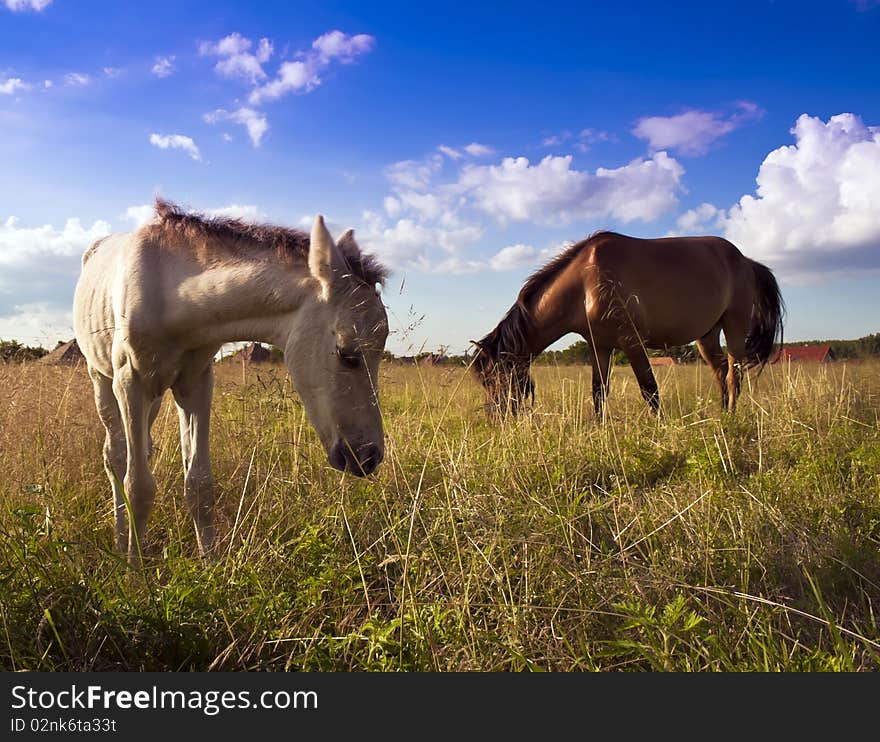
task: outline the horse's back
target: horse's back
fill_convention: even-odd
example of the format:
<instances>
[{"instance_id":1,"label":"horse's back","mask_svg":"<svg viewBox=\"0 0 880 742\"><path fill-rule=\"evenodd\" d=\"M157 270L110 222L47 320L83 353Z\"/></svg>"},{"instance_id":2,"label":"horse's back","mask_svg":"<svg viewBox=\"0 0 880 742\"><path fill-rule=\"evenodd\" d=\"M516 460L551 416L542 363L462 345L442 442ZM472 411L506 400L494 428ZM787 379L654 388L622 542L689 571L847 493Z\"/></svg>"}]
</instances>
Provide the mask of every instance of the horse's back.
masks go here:
<instances>
[{"instance_id":1,"label":"horse's back","mask_svg":"<svg viewBox=\"0 0 880 742\"><path fill-rule=\"evenodd\" d=\"M735 295L745 259L735 245L720 237L677 237L654 239L641 239L606 232L594 238L585 251L581 269L585 292L592 298L589 319L594 326L604 324L610 333L638 334L639 342L648 346L677 345L702 337L718 322Z\"/></svg>"}]
</instances>

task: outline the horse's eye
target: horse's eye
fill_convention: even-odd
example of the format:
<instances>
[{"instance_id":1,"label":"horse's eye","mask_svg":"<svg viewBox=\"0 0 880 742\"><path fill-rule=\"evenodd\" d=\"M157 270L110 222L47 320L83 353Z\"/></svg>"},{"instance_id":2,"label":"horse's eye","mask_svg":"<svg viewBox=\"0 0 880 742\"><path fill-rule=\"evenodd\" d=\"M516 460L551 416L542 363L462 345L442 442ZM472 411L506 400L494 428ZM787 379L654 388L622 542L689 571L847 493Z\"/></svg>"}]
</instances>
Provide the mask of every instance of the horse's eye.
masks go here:
<instances>
[{"instance_id":1,"label":"horse's eye","mask_svg":"<svg viewBox=\"0 0 880 742\"><path fill-rule=\"evenodd\" d=\"M337 346L336 352L340 362L345 368L358 368L361 363L361 353L341 348Z\"/></svg>"}]
</instances>

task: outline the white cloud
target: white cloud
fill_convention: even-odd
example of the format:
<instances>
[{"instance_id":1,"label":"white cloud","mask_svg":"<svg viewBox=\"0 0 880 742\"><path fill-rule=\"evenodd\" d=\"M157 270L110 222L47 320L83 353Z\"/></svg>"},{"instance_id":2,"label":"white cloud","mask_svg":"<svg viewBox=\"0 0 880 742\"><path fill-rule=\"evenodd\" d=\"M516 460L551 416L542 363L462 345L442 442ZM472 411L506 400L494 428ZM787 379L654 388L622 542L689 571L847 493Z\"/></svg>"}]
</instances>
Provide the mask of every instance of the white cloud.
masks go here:
<instances>
[{"instance_id":1,"label":"white cloud","mask_svg":"<svg viewBox=\"0 0 880 742\"><path fill-rule=\"evenodd\" d=\"M737 110L728 116L724 116L718 113L698 110L688 110L678 115L666 117L660 116L646 117L639 120L633 131L634 136L648 140L651 150L675 150L684 155L698 155L706 152L712 143L747 122L763 116L763 111L751 101L743 101L737 104Z\"/></svg>"},{"instance_id":2,"label":"white cloud","mask_svg":"<svg viewBox=\"0 0 880 742\"><path fill-rule=\"evenodd\" d=\"M503 223L507 220L557 224L561 222L599 217L613 217L625 222L636 220L652 221L675 206L683 169L679 163L664 152L657 152L647 159L639 158L617 169L598 168L594 174L573 169L571 156L547 156L534 166L524 157L505 157L499 165L464 167L457 186L476 207Z\"/></svg>"},{"instance_id":3,"label":"white cloud","mask_svg":"<svg viewBox=\"0 0 880 742\"><path fill-rule=\"evenodd\" d=\"M52 81L47 79L46 81L45 79L43 84L45 89L49 89L53 87L53 83Z\"/></svg>"},{"instance_id":4,"label":"white cloud","mask_svg":"<svg viewBox=\"0 0 880 742\"><path fill-rule=\"evenodd\" d=\"M535 247L519 243L505 247L490 258L489 265L493 270L500 271L510 270L533 263L540 252Z\"/></svg>"},{"instance_id":5,"label":"white cloud","mask_svg":"<svg viewBox=\"0 0 880 742\"><path fill-rule=\"evenodd\" d=\"M174 54L169 56L157 56L151 69L151 72L159 78L165 78L170 76L175 72L174 63L176 58Z\"/></svg>"},{"instance_id":6,"label":"white cloud","mask_svg":"<svg viewBox=\"0 0 880 742\"><path fill-rule=\"evenodd\" d=\"M334 30L320 36L313 42L312 47L317 53L319 63L327 65L332 59L337 59L344 64L352 63L358 55L368 52L373 48L375 41L374 37L366 34L359 34L350 36L338 30Z\"/></svg>"},{"instance_id":7,"label":"white cloud","mask_svg":"<svg viewBox=\"0 0 880 742\"><path fill-rule=\"evenodd\" d=\"M490 147L486 145L474 142L469 144L464 147L465 152L475 157L481 157L488 156L494 153L494 150Z\"/></svg>"},{"instance_id":8,"label":"white cloud","mask_svg":"<svg viewBox=\"0 0 880 742\"><path fill-rule=\"evenodd\" d=\"M715 233L722 227L726 218L726 212L710 203L704 202L694 209L690 209L677 218L677 224L682 233L691 235Z\"/></svg>"},{"instance_id":9,"label":"white cloud","mask_svg":"<svg viewBox=\"0 0 880 742\"><path fill-rule=\"evenodd\" d=\"M399 161L388 166L385 170L386 178L397 187L404 187L418 190L427 187L432 177L443 167L443 159L438 155L434 155L423 161L409 160Z\"/></svg>"},{"instance_id":10,"label":"white cloud","mask_svg":"<svg viewBox=\"0 0 880 742\"><path fill-rule=\"evenodd\" d=\"M444 145L439 145L437 148L439 152L440 152L448 157L453 160L459 160L463 156L461 152L451 147Z\"/></svg>"},{"instance_id":11,"label":"white cloud","mask_svg":"<svg viewBox=\"0 0 880 742\"><path fill-rule=\"evenodd\" d=\"M61 229L46 225L38 227L22 226L16 218L10 217L0 223L0 337L17 339L23 342L54 345L55 340L72 338L70 314L74 285L79 274L81 256L94 241L110 233L111 225L104 221L96 221L89 227L85 227L79 218L69 218Z\"/></svg>"},{"instance_id":12,"label":"white cloud","mask_svg":"<svg viewBox=\"0 0 880 742\"><path fill-rule=\"evenodd\" d=\"M7 78L6 80L0 83L0 94L5 94L9 95L14 94L18 90L26 90L31 86L24 82L19 78Z\"/></svg>"},{"instance_id":13,"label":"white cloud","mask_svg":"<svg viewBox=\"0 0 880 742\"><path fill-rule=\"evenodd\" d=\"M587 152L593 143L616 141L614 136L603 130L597 130L590 128L585 128L575 134L568 130L563 131L558 134L551 135L544 138L542 141L542 147L557 147L567 142L571 142L572 146L576 149L582 152Z\"/></svg>"},{"instance_id":14,"label":"white cloud","mask_svg":"<svg viewBox=\"0 0 880 742\"><path fill-rule=\"evenodd\" d=\"M265 221L266 215L255 205L251 205L229 204L229 205L217 208L207 209L204 213L211 217L222 217L238 219L248 222L260 222Z\"/></svg>"},{"instance_id":15,"label":"white cloud","mask_svg":"<svg viewBox=\"0 0 880 742\"><path fill-rule=\"evenodd\" d=\"M502 229L514 221L558 227L576 221L604 219L651 221L675 208L684 168L663 151L616 168L600 168L593 172L574 169L571 156L548 156L533 165L526 157L508 157L495 164L486 165L447 159L436 151L423 160L402 160L384 169L392 190L383 199L384 213L364 212L363 242L395 268L408 267L425 272L489 270L507 270L552 255L556 250L541 250L520 244L511 245L488 258L473 254L477 243L491 227L487 219Z\"/></svg>"},{"instance_id":16,"label":"white cloud","mask_svg":"<svg viewBox=\"0 0 880 742\"><path fill-rule=\"evenodd\" d=\"M155 213L153 204L143 204L143 205L128 206L122 217L132 222L134 228L142 226L152 220Z\"/></svg>"},{"instance_id":17,"label":"white cloud","mask_svg":"<svg viewBox=\"0 0 880 742\"><path fill-rule=\"evenodd\" d=\"M216 56L220 58L215 67L216 72L221 76L232 79L238 78L254 85L266 78L266 74L262 67L272 56L274 49L270 40L266 38L261 38L254 53L250 51L254 42L235 32L216 42L202 42L199 46L199 53L204 56Z\"/></svg>"},{"instance_id":18,"label":"white cloud","mask_svg":"<svg viewBox=\"0 0 880 742\"><path fill-rule=\"evenodd\" d=\"M281 64L274 80L252 90L248 99L253 106L268 100L274 100L292 92L309 92L321 83L321 72L335 60L343 64L352 63L356 57L371 50L375 40L372 36L361 34L350 36L338 30L334 30L315 39L309 51L299 53L297 61L286 61Z\"/></svg>"},{"instance_id":19,"label":"white cloud","mask_svg":"<svg viewBox=\"0 0 880 742\"><path fill-rule=\"evenodd\" d=\"M88 85L91 81L89 75L77 72L72 72L65 75L64 81L67 86L76 87L80 87Z\"/></svg>"},{"instance_id":20,"label":"white cloud","mask_svg":"<svg viewBox=\"0 0 880 742\"><path fill-rule=\"evenodd\" d=\"M180 149L186 152L194 160L201 161L201 156L197 146L192 138L180 134L162 135L154 133L150 135L149 141L152 145L161 149Z\"/></svg>"},{"instance_id":21,"label":"white cloud","mask_svg":"<svg viewBox=\"0 0 880 742\"><path fill-rule=\"evenodd\" d=\"M54 0L4 0L5 7L14 12L28 10L41 11L50 5Z\"/></svg>"},{"instance_id":22,"label":"white cloud","mask_svg":"<svg viewBox=\"0 0 880 742\"><path fill-rule=\"evenodd\" d=\"M880 200L880 127L865 125L859 116L843 112L823 122L820 118L802 114L792 130L796 143L778 148L767 155L757 173L757 193L744 196L731 208L723 221L726 236L747 254L790 277L814 280L828 275L880 270L880 221L876 216Z\"/></svg>"},{"instance_id":23,"label":"white cloud","mask_svg":"<svg viewBox=\"0 0 880 742\"><path fill-rule=\"evenodd\" d=\"M120 68L107 66L103 68L104 75L109 78L117 78L121 76L124 71Z\"/></svg>"},{"instance_id":24,"label":"white cloud","mask_svg":"<svg viewBox=\"0 0 880 742\"><path fill-rule=\"evenodd\" d=\"M301 91L308 92L321 83L320 79L315 69L306 62L300 61L284 62L280 67L276 79L252 91L248 99L251 104L257 105L267 100L274 100L288 93Z\"/></svg>"},{"instance_id":25,"label":"white cloud","mask_svg":"<svg viewBox=\"0 0 880 742\"><path fill-rule=\"evenodd\" d=\"M251 222L260 222L266 219L266 214L255 205L245 205L233 203L225 206L206 209L202 212L210 217L224 217L240 219ZM126 210L123 217L131 222L134 229L153 221L155 213L153 204L131 205Z\"/></svg>"},{"instance_id":26,"label":"white cloud","mask_svg":"<svg viewBox=\"0 0 880 742\"><path fill-rule=\"evenodd\" d=\"M254 147L258 147L264 135L269 128L267 120L263 113L247 107L243 107L231 112L224 109L218 109L213 112L204 115L204 120L211 125L223 121L228 121L245 126Z\"/></svg>"}]
</instances>

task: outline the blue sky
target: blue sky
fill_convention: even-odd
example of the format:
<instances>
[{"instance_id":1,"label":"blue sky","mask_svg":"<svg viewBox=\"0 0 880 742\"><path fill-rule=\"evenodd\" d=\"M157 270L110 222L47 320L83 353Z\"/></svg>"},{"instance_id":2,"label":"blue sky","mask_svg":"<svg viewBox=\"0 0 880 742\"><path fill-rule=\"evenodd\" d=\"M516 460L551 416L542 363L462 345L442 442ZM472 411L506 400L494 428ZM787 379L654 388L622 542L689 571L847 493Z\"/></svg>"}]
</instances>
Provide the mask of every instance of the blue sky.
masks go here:
<instances>
[{"instance_id":1,"label":"blue sky","mask_svg":"<svg viewBox=\"0 0 880 742\"><path fill-rule=\"evenodd\" d=\"M605 227L640 236L720 233L778 273L789 309L787 339L844 338L880 331L880 128L880 2L864 1L704 3L447 3L423 7L410 3L165 2L127 3L75 0L0 0L0 337L47 345L71 337L70 306L81 253L95 237L136 227L156 193L191 207L302 227L319 211L337 232L352 225L362 246L381 255L394 270L385 292L394 328L389 347L398 354L446 346L457 352L495 326L529 273L569 242Z\"/></svg>"}]
</instances>

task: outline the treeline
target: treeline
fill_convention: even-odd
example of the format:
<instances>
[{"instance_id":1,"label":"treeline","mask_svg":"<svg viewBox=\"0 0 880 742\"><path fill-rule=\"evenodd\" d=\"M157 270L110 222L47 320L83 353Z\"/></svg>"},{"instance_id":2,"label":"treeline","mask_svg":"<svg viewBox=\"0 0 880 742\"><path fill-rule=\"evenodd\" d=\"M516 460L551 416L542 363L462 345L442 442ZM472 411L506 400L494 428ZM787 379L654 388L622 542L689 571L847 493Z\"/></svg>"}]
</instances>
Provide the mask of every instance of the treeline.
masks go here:
<instances>
[{"instance_id":1,"label":"treeline","mask_svg":"<svg viewBox=\"0 0 880 742\"><path fill-rule=\"evenodd\" d=\"M788 347L800 347L812 345L829 345L836 359L880 358L880 331L854 340L834 340L808 341L784 344Z\"/></svg>"},{"instance_id":2,"label":"treeline","mask_svg":"<svg viewBox=\"0 0 880 742\"><path fill-rule=\"evenodd\" d=\"M0 361L5 362L22 362L36 360L48 354L49 351L41 347L32 347L26 346L14 340L5 341L0 339Z\"/></svg>"},{"instance_id":3,"label":"treeline","mask_svg":"<svg viewBox=\"0 0 880 742\"><path fill-rule=\"evenodd\" d=\"M589 345L584 341L577 341L567 348L556 351L544 351L533 361L538 364L549 365L580 365L589 363ZM654 357L666 356L671 357L678 363L690 363L699 360L699 353L693 344L677 346L670 346L662 350L649 351L649 356ZM619 350L615 350L612 355L612 363L619 365L629 364L625 354Z\"/></svg>"}]
</instances>

